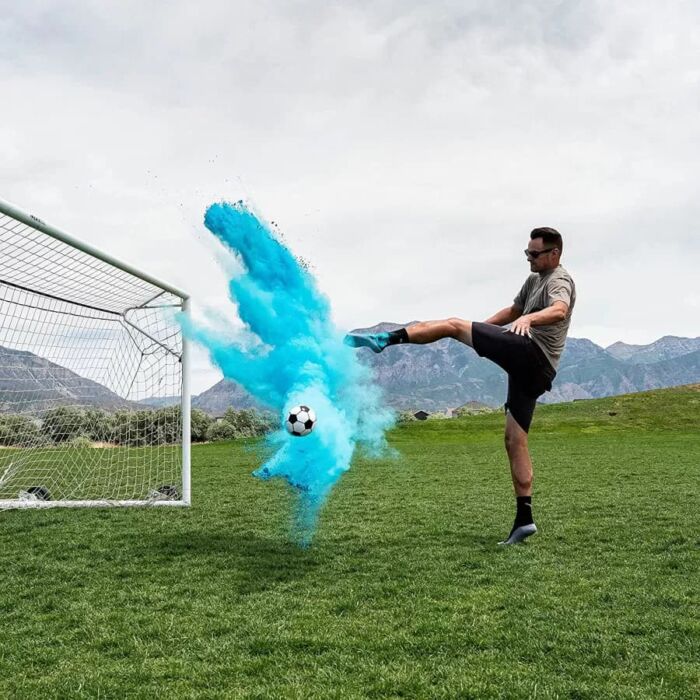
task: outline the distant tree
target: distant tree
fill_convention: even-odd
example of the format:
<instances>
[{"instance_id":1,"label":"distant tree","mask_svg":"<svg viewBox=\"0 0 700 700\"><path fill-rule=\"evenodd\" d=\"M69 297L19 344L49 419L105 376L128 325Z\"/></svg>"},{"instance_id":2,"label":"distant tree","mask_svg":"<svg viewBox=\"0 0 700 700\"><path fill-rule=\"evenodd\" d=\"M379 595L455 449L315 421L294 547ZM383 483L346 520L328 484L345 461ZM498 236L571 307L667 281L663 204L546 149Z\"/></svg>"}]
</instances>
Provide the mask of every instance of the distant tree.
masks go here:
<instances>
[{"instance_id":1,"label":"distant tree","mask_svg":"<svg viewBox=\"0 0 700 700\"><path fill-rule=\"evenodd\" d=\"M113 420L113 416L107 412L101 409L89 408L84 411L83 416L82 434L95 442L103 442L107 443L112 441L114 428Z\"/></svg>"},{"instance_id":2,"label":"distant tree","mask_svg":"<svg viewBox=\"0 0 700 700\"><path fill-rule=\"evenodd\" d=\"M212 420L203 410L194 408L191 412L191 442L203 442L208 439L208 431L213 422Z\"/></svg>"},{"instance_id":3,"label":"distant tree","mask_svg":"<svg viewBox=\"0 0 700 700\"><path fill-rule=\"evenodd\" d=\"M410 411L404 411L399 412L397 419L398 424L404 423L413 422L417 420L415 417L414 412Z\"/></svg>"},{"instance_id":4,"label":"distant tree","mask_svg":"<svg viewBox=\"0 0 700 700\"><path fill-rule=\"evenodd\" d=\"M0 416L0 446L8 447L17 446L34 445L42 442L43 437L38 424L35 420L27 416L10 414L4 414Z\"/></svg>"},{"instance_id":5,"label":"distant tree","mask_svg":"<svg viewBox=\"0 0 700 700\"><path fill-rule=\"evenodd\" d=\"M443 420L451 418L451 416L446 414L447 413L439 412L434 412L429 415L427 419L432 421L437 420Z\"/></svg>"},{"instance_id":6,"label":"distant tree","mask_svg":"<svg viewBox=\"0 0 700 700\"><path fill-rule=\"evenodd\" d=\"M462 417L486 413L490 413L495 410L489 407L489 406L474 403L470 404L466 404L453 410L453 417Z\"/></svg>"},{"instance_id":7,"label":"distant tree","mask_svg":"<svg viewBox=\"0 0 700 700\"><path fill-rule=\"evenodd\" d=\"M211 423L207 431L206 437L208 441L217 441L230 440L236 438L236 429L232 424L227 421L222 419Z\"/></svg>"},{"instance_id":8,"label":"distant tree","mask_svg":"<svg viewBox=\"0 0 700 700\"><path fill-rule=\"evenodd\" d=\"M135 410L121 409L111 414L99 409L90 408L85 410L74 407L58 407L45 413L41 425L41 433L55 445L83 436L91 442L105 442L121 446L138 447L177 444L182 439L181 406L170 406L157 409L147 409ZM194 408L191 413L191 442L202 442L208 439L209 429L214 421L203 411ZM250 425L259 426L261 419L253 416L245 416L240 419L244 425L245 430L251 431ZM5 439L11 439L9 431L19 431L21 427L11 428L7 427ZM25 422L22 428L25 432L30 429ZM0 446L3 438L0 433Z\"/></svg>"},{"instance_id":9,"label":"distant tree","mask_svg":"<svg viewBox=\"0 0 700 700\"><path fill-rule=\"evenodd\" d=\"M267 413L264 414L254 408L237 410L229 407L224 414L222 420L231 424L235 429L235 437L239 438L250 437L254 437L265 434L271 430L274 424L274 419L272 415Z\"/></svg>"},{"instance_id":10,"label":"distant tree","mask_svg":"<svg viewBox=\"0 0 700 700\"><path fill-rule=\"evenodd\" d=\"M71 440L73 438L83 434L84 420L84 414L82 410L76 407L70 406L59 406L45 412L42 417L42 431L53 443L58 444Z\"/></svg>"},{"instance_id":11,"label":"distant tree","mask_svg":"<svg viewBox=\"0 0 700 700\"><path fill-rule=\"evenodd\" d=\"M156 441L149 444L175 444L181 441L182 437L181 416L182 414L180 406L170 406L159 409L153 413L152 418L154 422L151 439Z\"/></svg>"}]
</instances>

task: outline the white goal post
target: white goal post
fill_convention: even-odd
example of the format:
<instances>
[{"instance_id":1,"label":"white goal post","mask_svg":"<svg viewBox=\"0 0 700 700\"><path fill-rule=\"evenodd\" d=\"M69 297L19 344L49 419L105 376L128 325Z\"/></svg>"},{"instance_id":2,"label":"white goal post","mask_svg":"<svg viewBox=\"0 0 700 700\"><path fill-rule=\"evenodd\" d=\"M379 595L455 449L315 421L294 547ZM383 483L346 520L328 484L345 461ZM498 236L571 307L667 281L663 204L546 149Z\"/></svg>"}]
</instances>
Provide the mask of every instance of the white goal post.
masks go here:
<instances>
[{"instance_id":1,"label":"white goal post","mask_svg":"<svg viewBox=\"0 0 700 700\"><path fill-rule=\"evenodd\" d=\"M81 242L0 199L0 509L108 506L186 506L190 504L190 401L188 344L182 333L177 314L188 314L189 296Z\"/></svg>"}]
</instances>

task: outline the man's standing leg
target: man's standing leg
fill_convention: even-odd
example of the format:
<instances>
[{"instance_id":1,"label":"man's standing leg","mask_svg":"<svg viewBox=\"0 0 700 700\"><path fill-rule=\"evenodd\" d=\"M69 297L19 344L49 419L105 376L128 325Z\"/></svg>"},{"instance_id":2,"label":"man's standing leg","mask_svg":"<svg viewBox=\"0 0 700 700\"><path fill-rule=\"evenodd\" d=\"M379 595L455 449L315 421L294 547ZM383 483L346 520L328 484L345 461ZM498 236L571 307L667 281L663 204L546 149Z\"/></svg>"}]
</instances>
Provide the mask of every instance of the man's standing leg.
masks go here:
<instances>
[{"instance_id":1,"label":"man's standing leg","mask_svg":"<svg viewBox=\"0 0 700 700\"><path fill-rule=\"evenodd\" d=\"M509 378L508 403L509 408L506 421L506 444L516 496L517 507L515 521L509 537L499 544L514 544L537 532L532 516L531 503L532 466L528 451L527 434L537 400L525 395ZM473 347L473 322L453 317L445 320L420 322L408 327L389 332L369 334L350 334L345 337L345 342L352 347L368 347L378 354L389 345L408 343L426 344L450 337ZM480 347L477 351L479 355L489 358L508 372L515 354L512 347L504 344L503 329L483 324L476 324L479 330L484 329L483 340L479 341ZM497 343L492 342L486 347L481 347L487 338L498 339ZM514 411L517 419L510 414Z\"/></svg>"},{"instance_id":2,"label":"man's standing leg","mask_svg":"<svg viewBox=\"0 0 700 700\"><path fill-rule=\"evenodd\" d=\"M518 423L509 410L506 415L505 444L510 464L512 480L516 498L516 515L512 530L508 538L499 544L515 544L536 533L537 529L533 521L531 499L532 493L533 469L528 447L528 434Z\"/></svg>"}]
</instances>

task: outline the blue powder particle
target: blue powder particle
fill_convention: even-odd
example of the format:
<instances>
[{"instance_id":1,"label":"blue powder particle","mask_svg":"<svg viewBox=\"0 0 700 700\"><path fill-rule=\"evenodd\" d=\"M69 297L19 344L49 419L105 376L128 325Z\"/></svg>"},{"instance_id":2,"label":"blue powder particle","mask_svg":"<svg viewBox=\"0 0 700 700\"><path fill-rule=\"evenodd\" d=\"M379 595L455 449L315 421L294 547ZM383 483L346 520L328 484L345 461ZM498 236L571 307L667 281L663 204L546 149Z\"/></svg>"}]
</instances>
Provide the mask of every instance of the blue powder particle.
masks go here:
<instances>
[{"instance_id":1,"label":"blue powder particle","mask_svg":"<svg viewBox=\"0 0 700 700\"><path fill-rule=\"evenodd\" d=\"M273 233L243 202L212 204L207 211L203 222L230 254L241 262L244 270L229 280L229 295L237 306L240 318L259 342L251 344L242 338L233 342L219 330L183 319L185 333L204 346L225 377L238 383L263 403L280 413L280 428L267 437L267 445L275 453L253 473L262 480L281 476L298 492L297 537L302 544L309 544L316 525L318 513L333 486L349 467L356 448L361 445L371 455L379 455L387 449L384 433L393 423L393 413L382 405L380 393L368 369L358 361L356 351L342 344L344 334L333 326L328 299L318 290L315 280ZM301 438L290 436L283 427L289 408L301 404L313 407L317 416L317 423L311 435Z\"/></svg>"}]
</instances>

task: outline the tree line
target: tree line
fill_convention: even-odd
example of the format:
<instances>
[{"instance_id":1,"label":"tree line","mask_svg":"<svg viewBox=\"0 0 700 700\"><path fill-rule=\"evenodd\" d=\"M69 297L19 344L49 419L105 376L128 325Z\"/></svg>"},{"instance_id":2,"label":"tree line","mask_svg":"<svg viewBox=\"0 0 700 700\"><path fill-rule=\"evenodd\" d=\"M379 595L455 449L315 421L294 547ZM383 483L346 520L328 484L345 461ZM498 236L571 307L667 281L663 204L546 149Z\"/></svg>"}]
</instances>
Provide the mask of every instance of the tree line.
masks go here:
<instances>
[{"instance_id":1,"label":"tree line","mask_svg":"<svg viewBox=\"0 0 700 700\"><path fill-rule=\"evenodd\" d=\"M174 444L181 441L181 408L177 406L155 409L106 411L101 409L60 406L43 412L40 416L9 414L0 414L0 447L71 445L78 447L99 443L120 446L136 447ZM250 409L236 410L230 407L221 418L212 418L200 409L192 409L191 414L191 442L219 441L260 436L277 427L277 420L273 414Z\"/></svg>"}]
</instances>

